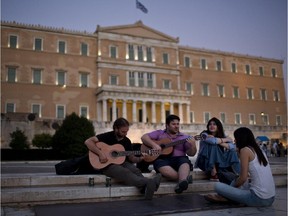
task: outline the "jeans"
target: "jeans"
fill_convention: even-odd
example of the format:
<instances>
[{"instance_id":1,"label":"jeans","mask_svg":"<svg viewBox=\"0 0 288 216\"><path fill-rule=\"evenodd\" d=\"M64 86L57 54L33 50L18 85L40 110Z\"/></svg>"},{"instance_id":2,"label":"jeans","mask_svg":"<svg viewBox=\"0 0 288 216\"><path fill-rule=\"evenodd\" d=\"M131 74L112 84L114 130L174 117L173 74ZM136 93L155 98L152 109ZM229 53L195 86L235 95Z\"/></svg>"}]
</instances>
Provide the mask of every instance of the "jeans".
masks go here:
<instances>
[{"instance_id":1,"label":"jeans","mask_svg":"<svg viewBox=\"0 0 288 216\"><path fill-rule=\"evenodd\" d=\"M246 187L241 189L242 188L236 188L232 186L231 185L233 185L233 181L230 185L224 184L226 183L217 182L215 185L215 191L220 195L228 199L238 203L244 204L248 206L253 206L257 207L266 206L271 206L274 201L274 197L269 198L267 199L263 199L257 196L253 191Z\"/></svg>"}]
</instances>

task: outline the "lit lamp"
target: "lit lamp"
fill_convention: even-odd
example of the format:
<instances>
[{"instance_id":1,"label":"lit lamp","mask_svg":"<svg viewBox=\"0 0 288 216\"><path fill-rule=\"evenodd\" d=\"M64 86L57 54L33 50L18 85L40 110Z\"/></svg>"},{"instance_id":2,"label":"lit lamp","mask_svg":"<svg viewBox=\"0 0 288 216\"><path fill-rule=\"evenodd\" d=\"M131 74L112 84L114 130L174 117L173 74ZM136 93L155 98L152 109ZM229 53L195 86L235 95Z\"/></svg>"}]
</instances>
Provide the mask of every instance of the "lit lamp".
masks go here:
<instances>
[{"instance_id":1,"label":"lit lamp","mask_svg":"<svg viewBox=\"0 0 288 216\"><path fill-rule=\"evenodd\" d=\"M264 112L261 112L261 116L264 116Z\"/></svg>"}]
</instances>

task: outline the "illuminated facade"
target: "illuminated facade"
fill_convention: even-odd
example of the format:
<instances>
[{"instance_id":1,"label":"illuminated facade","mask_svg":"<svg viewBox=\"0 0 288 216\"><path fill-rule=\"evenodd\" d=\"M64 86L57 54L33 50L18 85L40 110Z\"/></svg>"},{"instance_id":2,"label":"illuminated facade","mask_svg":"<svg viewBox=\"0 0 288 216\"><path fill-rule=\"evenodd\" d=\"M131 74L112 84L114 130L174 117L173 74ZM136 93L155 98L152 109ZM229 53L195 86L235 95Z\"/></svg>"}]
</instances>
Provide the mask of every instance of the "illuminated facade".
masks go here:
<instances>
[{"instance_id":1,"label":"illuminated facade","mask_svg":"<svg viewBox=\"0 0 288 216\"><path fill-rule=\"evenodd\" d=\"M231 136L234 129L241 126L250 127L256 134L268 136L272 139L284 139L287 134L287 108L285 96L283 73L283 61L246 55L181 46L178 38L174 38L151 28L139 21L131 25L107 27L98 27L94 33L80 32L41 26L27 25L9 22L2 22L1 31L1 50L2 54L1 65L1 102L2 142L6 147L8 141L7 134L11 133L21 121L23 126L29 133L29 139L33 138L34 134L45 132L53 133L55 124L60 124L65 116L73 112L86 117L93 121L97 134L111 129L111 123L118 117L126 117L132 124L129 137L135 142L140 142L140 137L143 133L158 128L163 130L166 116L172 113L180 116L182 126L181 130L192 135L200 132L205 129L207 121L214 116L218 118L223 122L226 132ZM30 113L37 113L35 121L27 121L26 116ZM22 120L15 117L22 115Z\"/></svg>"}]
</instances>

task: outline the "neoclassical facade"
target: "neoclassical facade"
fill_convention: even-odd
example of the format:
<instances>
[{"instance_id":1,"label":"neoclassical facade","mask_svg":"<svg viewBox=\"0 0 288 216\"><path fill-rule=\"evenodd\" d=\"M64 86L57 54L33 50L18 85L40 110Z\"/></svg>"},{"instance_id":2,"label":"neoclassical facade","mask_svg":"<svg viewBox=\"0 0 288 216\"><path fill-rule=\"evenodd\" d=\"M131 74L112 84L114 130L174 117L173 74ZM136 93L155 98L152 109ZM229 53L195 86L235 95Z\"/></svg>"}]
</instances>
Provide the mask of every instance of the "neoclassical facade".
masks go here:
<instances>
[{"instance_id":1,"label":"neoclassical facade","mask_svg":"<svg viewBox=\"0 0 288 216\"><path fill-rule=\"evenodd\" d=\"M104 27L98 26L94 33L72 31L64 29L11 22L2 22L1 29L1 113L2 133L1 142L7 147L9 140L8 134L20 125L28 133L31 140L35 134L45 132L53 133L56 125L61 123L65 116L73 112L86 117L93 122L97 133L110 130L112 122L118 117L127 118L132 125L130 135L133 142L140 142L140 137L144 132L165 127L165 119L168 114L177 114L181 119L181 130L192 135L199 133L205 129L207 121L214 116L222 121L228 134L232 135L235 128L242 126L250 127L258 135L265 135L272 139L286 140L287 134L287 106L284 87L283 70L283 60L189 47L180 45L179 38L172 37L149 27L139 21L130 25ZM30 113L35 113L36 118L26 120Z\"/></svg>"}]
</instances>

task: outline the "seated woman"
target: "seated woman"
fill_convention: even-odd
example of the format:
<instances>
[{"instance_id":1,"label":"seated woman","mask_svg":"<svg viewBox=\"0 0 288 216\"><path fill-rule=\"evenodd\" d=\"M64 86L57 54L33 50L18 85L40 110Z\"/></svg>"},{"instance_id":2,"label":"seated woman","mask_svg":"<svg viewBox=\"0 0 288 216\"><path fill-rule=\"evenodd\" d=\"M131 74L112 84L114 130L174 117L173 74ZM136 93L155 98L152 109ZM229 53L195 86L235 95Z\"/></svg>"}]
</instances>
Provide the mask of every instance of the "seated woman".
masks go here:
<instances>
[{"instance_id":1,"label":"seated woman","mask_svg":"<svg viewBox=\"0 0 288 216\"><path fill-rule=\"evenodd\" d=\"M240 171L240 165L238 156L236 151L236 147L233 142L232 138L225 136L223 126L220 120L214 117L208 121L207 125L207 129L201 133L201 137L199 153L198 154L195 165L199 168L204 171L210 176L210 180L215 181L219 181L217 173L220 170L225 170L232 171L237 175Z\"/></svg>"},{"instance_id":2,"label":"seated woman","mask_svg":"<svg viewBox=\"0 0 288 216\"><path fill-rule=\"evenodd\" d=\"M239 151L241 164L241 169L239 177L235 180L229 185L219 182L215 184L215 190L218 194L210 194L204 196L206 200L213 202L220 202L231 201L249 206L269 206L273 204L275 196L275 185L271 170L266 154L262 151L257 143L256 144L255 138L251 130L247 128L243 127L238 129L234 132L234 136L236 140L236 146ZM250 183L247 183L248 175L251 181Z\"/></svg>"}]
</instances>

